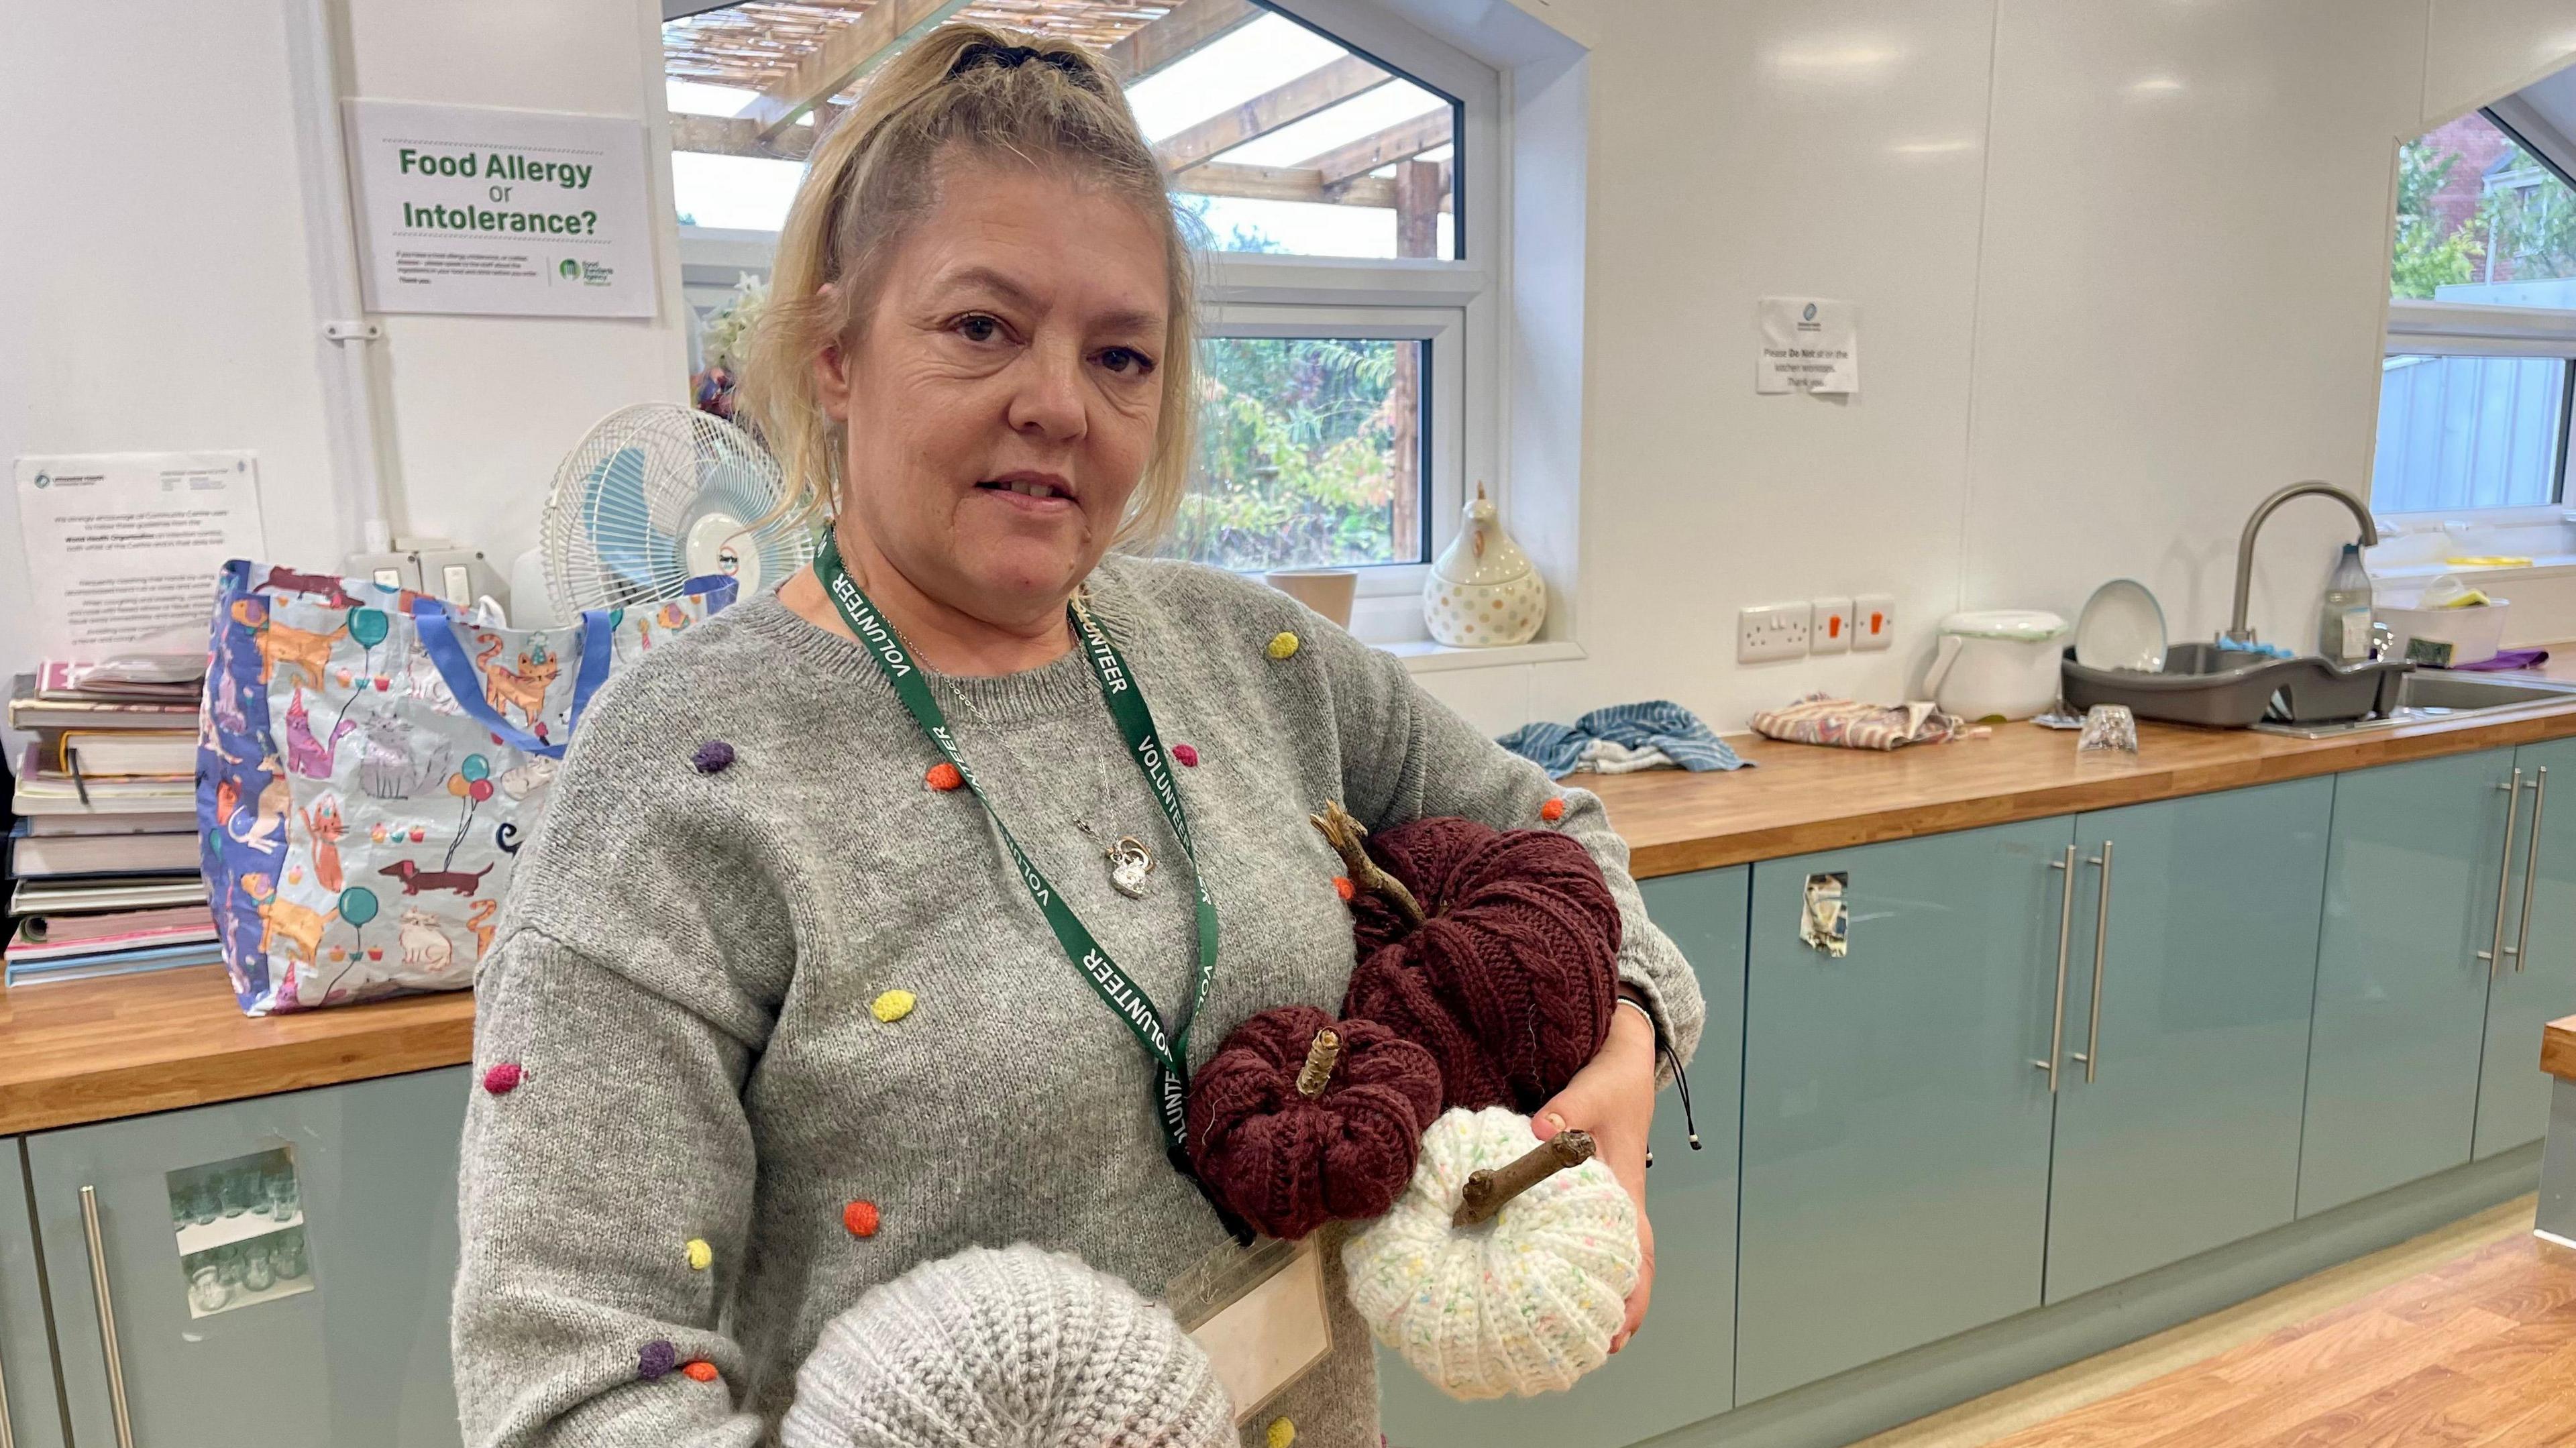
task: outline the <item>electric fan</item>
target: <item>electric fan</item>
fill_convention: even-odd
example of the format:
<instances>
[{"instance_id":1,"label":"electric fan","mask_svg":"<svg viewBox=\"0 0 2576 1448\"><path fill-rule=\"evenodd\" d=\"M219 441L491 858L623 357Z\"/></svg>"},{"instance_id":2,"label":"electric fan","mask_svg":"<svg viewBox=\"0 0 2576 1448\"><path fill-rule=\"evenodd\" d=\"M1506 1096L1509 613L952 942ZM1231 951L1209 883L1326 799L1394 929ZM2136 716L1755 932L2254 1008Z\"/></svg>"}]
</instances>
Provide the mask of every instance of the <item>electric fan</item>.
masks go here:
<instances>
[{"instance_id":1,"label":"electric fan","mask_svg":"<svg viewBox=\"0 0 2576 1448\"><path fill-rule=\"evenodd\" d=\"M588 609L619 608L679 598L687 579L708 574L732 575L745 596L781 580L809 560L816 542L811 530L792 518L770 516L783 491L777 463L742 429L719 417L680 404L648 403L623 408L600 420L560 465L544 512L541 535L549 599L561 617L569 619Z\"/></svg>"}]
</instances>

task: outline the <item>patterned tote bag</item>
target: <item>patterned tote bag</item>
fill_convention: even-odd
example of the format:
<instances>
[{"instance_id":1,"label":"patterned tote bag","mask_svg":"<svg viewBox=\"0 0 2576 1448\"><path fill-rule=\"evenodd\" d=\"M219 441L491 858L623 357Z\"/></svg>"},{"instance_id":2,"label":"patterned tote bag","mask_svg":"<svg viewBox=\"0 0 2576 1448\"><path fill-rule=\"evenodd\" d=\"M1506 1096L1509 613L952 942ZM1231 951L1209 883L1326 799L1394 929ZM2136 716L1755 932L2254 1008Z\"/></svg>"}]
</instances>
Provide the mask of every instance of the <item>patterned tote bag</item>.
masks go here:
<instances>
[{"instance_id":1,"label":"patterned tote bag","mask_svg":"<svg viewBox=\"0 0 2576 1448\"><path fill-rule=\"evenodd\" d=\"M513 858L528 838L581 712L604 678L731 603L737 586L728 576L693 578L678 602L588 613L573 627L551 630L492 629L459 617L435 598L382 584L229 563L218 593L201 715L197 803L204 872L228 970L243 1011L253 1015L304 1010L412 992L468 988L491 941Z\"/></svg>"}]
</instances>

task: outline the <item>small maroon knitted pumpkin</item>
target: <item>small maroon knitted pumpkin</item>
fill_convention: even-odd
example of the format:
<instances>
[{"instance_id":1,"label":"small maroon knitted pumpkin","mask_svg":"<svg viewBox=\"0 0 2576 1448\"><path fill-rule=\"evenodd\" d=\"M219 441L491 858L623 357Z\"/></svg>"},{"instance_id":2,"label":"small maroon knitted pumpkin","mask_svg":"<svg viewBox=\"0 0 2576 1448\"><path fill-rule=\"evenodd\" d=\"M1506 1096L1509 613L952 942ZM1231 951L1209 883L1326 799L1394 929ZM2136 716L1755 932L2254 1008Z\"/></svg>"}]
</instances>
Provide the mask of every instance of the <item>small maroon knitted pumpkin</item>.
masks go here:
<instances>
[{"instance_id":1,"label":"small maroon knitted pumpkin","mask_svg":"<svg viewBox=\"0 0 2576 1448\"><path fill-rule=\"evenodd\" d=\"M1445 1109L1504 1106L1529 1115L1564 1087L1606 1041L1617 1000L1616 958L1623 933L1617 907L1596 863L1578 841L1554 830L1502 830L1458 817L1428 817L1372 834L1364 841L1369 855L1413 893L1427 919L1415 929L1377 895L1363 893L1351 903L1360 958L1343 1005L1345 1014L1377 1021L1430 1050L1442 1073Z\"/></svg>"},{"instance_id":2,"label":"small maroon knitted pumpkin","mask_svg":"<svg viewBox=\"0 0 2576 1448\"><path fill-rule=\"evenodd\" d=\"M1311 1006L1285 1006L1262 1011L1243 1022L1191 1080L1187 1123L1193 1168L1217 1199L1250 1225L1280 1240L1299 1240L1329 1219L1364 1220L1386 1213L1412 1179L1423 1133L1439 1114L1441 1086L1431 1055L1376 1022L1335 1019ZM1339 1045L1317 1046L1319 1034L1328 1030Z\"/></svg>"}]
</instances>

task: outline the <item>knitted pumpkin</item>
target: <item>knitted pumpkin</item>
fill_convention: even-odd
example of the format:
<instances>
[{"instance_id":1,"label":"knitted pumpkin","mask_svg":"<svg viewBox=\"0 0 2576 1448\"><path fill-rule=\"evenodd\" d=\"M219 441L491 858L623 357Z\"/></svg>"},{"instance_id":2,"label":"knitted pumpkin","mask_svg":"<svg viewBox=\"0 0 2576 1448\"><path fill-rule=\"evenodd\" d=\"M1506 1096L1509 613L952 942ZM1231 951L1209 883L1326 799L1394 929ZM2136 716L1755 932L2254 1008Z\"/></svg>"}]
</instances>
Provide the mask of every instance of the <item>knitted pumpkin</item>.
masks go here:
<instances>
[{"instance_id":1,"label":"knitted pumpkin","mask_svg":"<svg viewBox=\"0 0 2576 1448\"><path fill-rule=\"evenodd\" d=\"M1312 1006L1290 1006L1261 1011L1241 1024L1193 1078L1187 1109L1193 1170L1220 1202L1250 1225L1274 1237L1296 1241L1330 1219L1367 1219L1385 1212L1411 1179L1423 1132L1440 1110L1440 1079L1429 1053L1372 1021L1334 1019Z\"/></svg>"},{"instance_id":2,"label":"knitted pumpkin","mask_svg":"<svg viewBox=\"0 0 2576 1448\"><path fill-rule=\"evenodd\" d=\"M1563 1390L1606 1361L1643 1261L1633 1202L1604 1164L1592 1159L1590 1138L1573 1130L1538 1144L1527 1119L1500 1108L1449 1111L1427 1132L1413 1180L1394 1208L1345 1244L1344 1260L1352 1302L1375 1336L1451 1397L1469 1400Z\"/></svg>"},{"instance_id":3,"label":"knitted pumpkin","mask_svg":"<svg viewBox=\"0 0 2576 1448\"><path fill-rule=\"evenodd\" d=\"M1508 1105L1524 1113L1536 1111L1593 1058L1607 1038L1617 1001L1616 960L1623 932L1619 912L1597 864L1576 840L1552 830L1501 831L1462 817L1427 817L1369 835L1334 804L1313 821L1342 854L1356 889L1351 903L1359 958L1343 1004L1343 1014L1377 1021L1430 1050L1441 1071L1446 1108Z\"/></svg>"},{"instance_id":4,"label":"knitted pumpkin","mask_svg":"<svg viewBox=\"0 0 2576 1448\"><path fill-rule=\"evenodd\" d=\"M978 1247L921 1265L868 1291L829 1324L797 1373L795 1395L777 1430L782 1448L1001 1448L1229 1448L1239 1442L1226 1393L1206 1353L1170 1317L1123 1282L1072 1258L1024 1243L997 1250Z\"/></svg>"}]
</instances>

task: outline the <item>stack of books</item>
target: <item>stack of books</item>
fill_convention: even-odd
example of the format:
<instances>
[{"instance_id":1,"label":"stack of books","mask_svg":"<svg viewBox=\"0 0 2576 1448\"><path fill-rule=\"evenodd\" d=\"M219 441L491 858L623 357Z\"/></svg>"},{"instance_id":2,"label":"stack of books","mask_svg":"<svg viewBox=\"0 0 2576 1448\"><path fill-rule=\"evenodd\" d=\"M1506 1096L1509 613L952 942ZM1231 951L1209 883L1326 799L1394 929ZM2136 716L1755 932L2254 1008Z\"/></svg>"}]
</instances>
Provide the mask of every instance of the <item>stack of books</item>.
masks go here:
<instances>
[{"instance_id":1,"label":"stack of books","mask_svg":"<svg viewBox=\"0 0 2576 1448\"><path fill-rule=\"evenodd\" d=\"M11 807L18 817L9 842L10 926L0 984L11 986L219 962L222 954L200 870L194 794L199 680L110 678L63 663L47 663L38 673L17 678L7 710L10 726L34 736L20 762Z\"/></svg>"}]
</instances>

